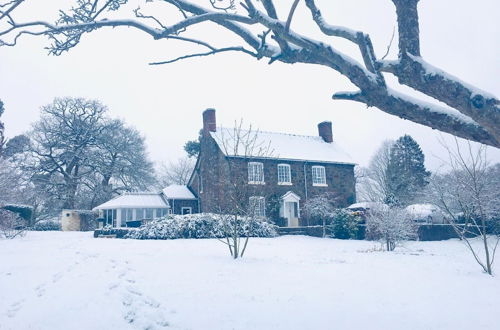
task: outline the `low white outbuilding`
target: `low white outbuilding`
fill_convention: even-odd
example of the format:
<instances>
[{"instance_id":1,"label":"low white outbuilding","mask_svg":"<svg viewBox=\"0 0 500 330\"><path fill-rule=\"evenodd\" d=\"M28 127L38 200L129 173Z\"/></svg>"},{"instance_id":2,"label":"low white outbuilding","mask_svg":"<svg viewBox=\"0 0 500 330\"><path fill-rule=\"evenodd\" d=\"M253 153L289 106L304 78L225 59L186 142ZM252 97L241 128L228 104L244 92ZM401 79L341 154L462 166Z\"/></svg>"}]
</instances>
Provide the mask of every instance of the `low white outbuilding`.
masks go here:
<instances>
[{"instance_id":1,"label":"low white outbuilding","mask_svg":"<svg viewBox=\"0 0 500 330\"><path fill-rule=\"evenodd\" d=\"M162 190L163 193L169 202L171 213L176 214L180 214L182 215L187 214L198 213L199 207L198 200L191 190L185 185L178 185L174 184L167 187Z\"/></svg>"},{"instance_id":2,"label":"low white outbuilding","mask_svg":"<svg viewBox=\"0 0 500 330\"><path fill-rule=\"evenodd\" d=\"M104 225L109 225L113 227L125 227L128 222L150 220L162 217L169 213L170 206L167 199L163 193L147 192L128 192L120 195L94 208L93 211L99 211L100 218L104 219Z\"/></svg>"}]
</instances>

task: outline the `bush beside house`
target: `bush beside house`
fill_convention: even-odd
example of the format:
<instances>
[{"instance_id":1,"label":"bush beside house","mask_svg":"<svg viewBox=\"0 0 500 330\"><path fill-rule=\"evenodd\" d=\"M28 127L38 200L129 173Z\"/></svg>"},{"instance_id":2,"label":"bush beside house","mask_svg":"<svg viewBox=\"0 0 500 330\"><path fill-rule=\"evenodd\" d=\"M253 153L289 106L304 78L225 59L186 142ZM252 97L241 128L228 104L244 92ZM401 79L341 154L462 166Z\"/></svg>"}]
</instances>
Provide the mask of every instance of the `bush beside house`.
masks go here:
<instances>
[{"instance_id":1,"label":"bush beside house","mask_svg":"<svg viewBox=\"0 0 500 330\"><path fill-rule=\"evenodd\" d=\"M331 237L341 239L356 239L359 231L358 226L362 219L352 214L352 213L345 209L337 209L332 215L331 221L329 227L330 227Z\"/></svg>"},{"instance_id":2,"label":"bush beside house","mask_svg":"<svg viewBox=\"0 0 500 330\"><path fill-rule=\"evenodd\" d=\"M200 214L180 215L175 215L160 219L154 220L143 225L139 228L122 229L112 228L107 228L95 231L94 237L101 235L114 235L118 238L145 239L168 239L191 238L220 238L225 237L225 233L227 226L226 222L229 216L221 215L205 213ZM277 226L264 221L246 218L243 227L243 231L251 233L251 237L273 237L277 236Z\"/></svg>"}]
</instances>

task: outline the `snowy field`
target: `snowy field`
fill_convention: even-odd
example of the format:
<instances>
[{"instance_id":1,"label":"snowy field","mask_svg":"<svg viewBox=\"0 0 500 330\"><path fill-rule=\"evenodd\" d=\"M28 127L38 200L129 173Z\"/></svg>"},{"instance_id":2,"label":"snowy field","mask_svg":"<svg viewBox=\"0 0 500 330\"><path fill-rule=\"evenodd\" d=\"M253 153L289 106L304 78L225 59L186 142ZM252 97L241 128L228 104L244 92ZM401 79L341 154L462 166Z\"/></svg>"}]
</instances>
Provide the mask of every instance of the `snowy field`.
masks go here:
<instances>
[{"instance_id":1,"label":"snowy field","mask_svg":"<svg viewBox=\"0 0 500 330\"><path fill-rule=\"evenodd\" d=\"M491 277L483 274L463 245L455 240L440 242L412 242L392 253L374 251L375 243L363 241L346 241L298 236L288 236L271 239L252 239L244 259L235 261L229 257L225 246L215 240L191 240L147 241L92 238L92 233L32 232L22 239L0 241L0 329L256 329L500 329L500 277Z\"/></svg>"}]
</instances>

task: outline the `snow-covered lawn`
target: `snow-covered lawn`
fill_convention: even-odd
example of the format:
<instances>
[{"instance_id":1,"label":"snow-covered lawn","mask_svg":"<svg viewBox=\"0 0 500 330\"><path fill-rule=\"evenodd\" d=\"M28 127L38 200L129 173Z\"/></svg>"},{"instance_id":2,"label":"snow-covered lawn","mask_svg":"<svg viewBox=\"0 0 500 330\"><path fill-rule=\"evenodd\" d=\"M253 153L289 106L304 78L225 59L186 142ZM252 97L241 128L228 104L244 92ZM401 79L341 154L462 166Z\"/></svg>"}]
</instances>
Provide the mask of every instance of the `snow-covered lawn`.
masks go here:
<instances>
[{"instance_id":1,"label":"snow-covered lawn","mask_svg":"<svg viewBox=\"0 0 500 330\"><path fill-rule=\"evenodd\" d=\"M267 239L251 239L246 258L235 261L229 258L226 247L216 240L189 240L147 241L92 238L92 233L32 232L22 239L0 241L0 329L269 329L500 329L500 278L488 276L482 273L462 244L455 240L439 242L412 242L392 253L373 251L376 243L363 241L346 241L298 236L289 236Z\"/></svg>"}]
</instances>

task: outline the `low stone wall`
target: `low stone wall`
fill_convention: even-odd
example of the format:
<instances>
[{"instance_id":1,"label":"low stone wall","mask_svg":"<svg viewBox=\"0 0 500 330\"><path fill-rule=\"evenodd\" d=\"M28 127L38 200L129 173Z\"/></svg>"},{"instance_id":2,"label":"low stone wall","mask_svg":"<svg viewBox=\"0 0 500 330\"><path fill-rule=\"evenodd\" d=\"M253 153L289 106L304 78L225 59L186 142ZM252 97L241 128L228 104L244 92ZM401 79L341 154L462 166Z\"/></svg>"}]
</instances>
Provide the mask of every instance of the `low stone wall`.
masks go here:
<instances>
[{"instance_id":1,"label":"low stone wall","mask_svg":"<svg viewBox=\"0 0 500 330\"><path fill-rule=\"evenodd\" d=\"M447 240L453 238L459 238L452 226L448 224L425 224L419 225L418 232L419 241L432 241ZM301 227L278 227L278 235L304 235L316 237L323 237L323 230L322 226L305 226ZM366 235L366 224L362 224L358 226L358 231L356 239L360 240L364 240ZM326 236L329 237L331 232L327 226L326 229Z\"/></svg>"},{"instance_id":2,"label":"low stone wall","mask_svg":"<svg viewBox=\"0 0 500 330\"><path fill-rule=\"evenodd\" d=\"M317 237L323 237L323 227L321 226L301 226L299 227L278 227L278 234L281 235L303 235ZM325 230L326 236L329 237L331 233L329 227L326 227Z\"/></svg>"}]
</instances>

